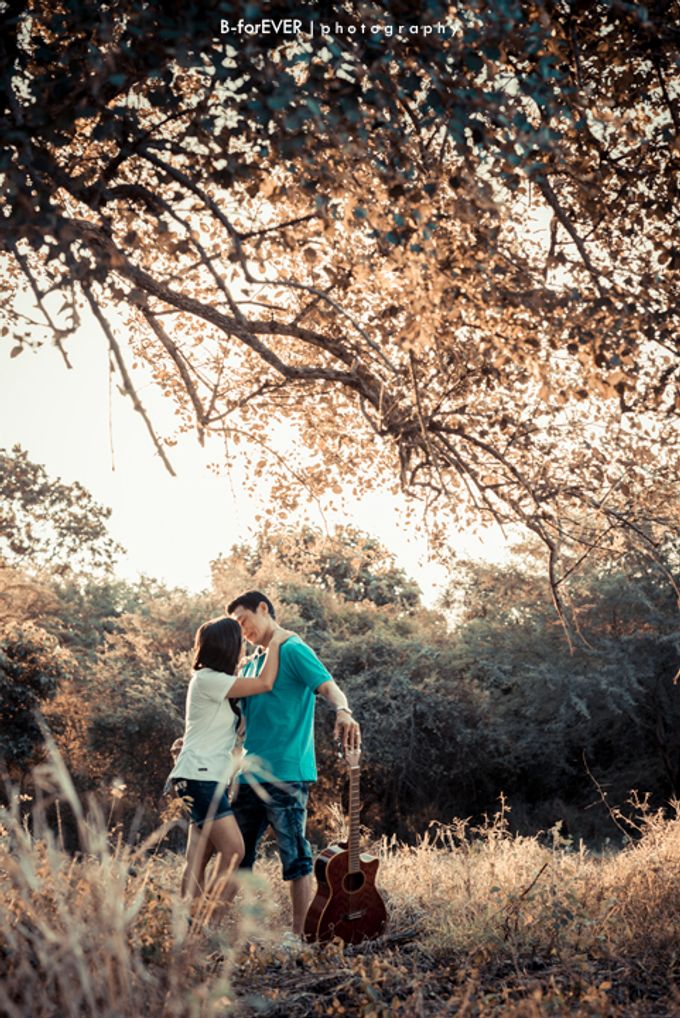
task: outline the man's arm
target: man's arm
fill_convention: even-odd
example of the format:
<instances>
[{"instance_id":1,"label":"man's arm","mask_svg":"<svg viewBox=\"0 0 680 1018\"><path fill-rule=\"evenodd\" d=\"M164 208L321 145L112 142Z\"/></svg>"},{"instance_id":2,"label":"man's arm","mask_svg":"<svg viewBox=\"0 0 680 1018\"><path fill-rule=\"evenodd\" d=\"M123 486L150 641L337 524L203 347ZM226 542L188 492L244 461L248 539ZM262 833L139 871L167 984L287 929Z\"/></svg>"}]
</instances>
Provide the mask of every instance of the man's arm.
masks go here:
<instances>
[{"instance_id":1,"label":"man's arm","mask_svg":"<svg viewBox=\"0 0 680 1018\"><path fill-rule=\"evenodd\" d=\"M266 651L265 662L258 675L244 678L238 677L227 692L227 697L242 698L271 691L276 681L278 675L280 656L279 657L280 648L285 641L295 634L277 625Z\"/></svg>"},{"instance_id":2,"label":"man's arm","mask_svg":"<svg viewBox=\"0 0 680 1018\"><path fill-rule=\"evenodd\" d=\"M334 736L337 740L342 742L344 750L360 750L361 740L360 726L354 719L348 704L347 697L334 680L330 679L317 687L316 692L327 700L336 712Z\"/></svg>"}]
</instances>

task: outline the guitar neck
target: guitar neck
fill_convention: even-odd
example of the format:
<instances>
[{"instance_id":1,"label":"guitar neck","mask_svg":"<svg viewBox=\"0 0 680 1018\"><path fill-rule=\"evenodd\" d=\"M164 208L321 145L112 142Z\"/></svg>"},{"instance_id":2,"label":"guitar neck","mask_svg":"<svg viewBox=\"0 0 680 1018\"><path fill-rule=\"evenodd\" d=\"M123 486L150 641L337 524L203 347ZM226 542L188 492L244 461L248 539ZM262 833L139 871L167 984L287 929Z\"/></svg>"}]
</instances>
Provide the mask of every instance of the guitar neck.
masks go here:
<instances>
[{"instance_id":1,"label":"guitar neck","mask_svg":"<svg viewBox=\"0 0 680 1018\"><path fill-rule=\"evenodd\" d=\"M348 848L348 872L355 873L360 871L359 846L359 824L360 802L360 771L359 766L349 768L349 825Z\"/></svg>"}]
</instances>

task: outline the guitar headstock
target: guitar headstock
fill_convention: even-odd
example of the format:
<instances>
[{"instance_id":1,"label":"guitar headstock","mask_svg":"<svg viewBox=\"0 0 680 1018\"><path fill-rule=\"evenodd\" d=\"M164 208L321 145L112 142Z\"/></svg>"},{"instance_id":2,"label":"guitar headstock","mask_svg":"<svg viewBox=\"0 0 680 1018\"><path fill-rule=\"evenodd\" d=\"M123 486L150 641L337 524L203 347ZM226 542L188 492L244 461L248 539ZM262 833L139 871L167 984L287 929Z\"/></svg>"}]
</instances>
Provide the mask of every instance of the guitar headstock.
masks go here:
<instances>
[{"instance_id":1,"label":"guitar headstock","mask_svg":"<svg viewBox=\"0 0 680 1018\"><path fill-rule=\"evenodd\" d=\"M361 755L361 749L357 747L355 748L346 748L344 753L345 759L350 768L358 768Z\"/></svg>"}]
</instances>

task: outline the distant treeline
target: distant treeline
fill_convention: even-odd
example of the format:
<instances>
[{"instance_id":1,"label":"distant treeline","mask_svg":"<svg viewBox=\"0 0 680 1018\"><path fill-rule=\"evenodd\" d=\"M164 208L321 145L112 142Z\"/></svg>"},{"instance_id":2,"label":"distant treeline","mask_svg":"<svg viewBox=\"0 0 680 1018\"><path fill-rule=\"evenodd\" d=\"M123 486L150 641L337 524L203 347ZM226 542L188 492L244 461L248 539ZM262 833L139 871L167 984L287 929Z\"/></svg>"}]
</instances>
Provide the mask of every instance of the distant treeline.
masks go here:
<instances>
[{"instance_id":1,"label":"distant treeline","mask_svg":"<svg viewBox=\"0 0 680 1018\"><path fill-rule=\"evenodd\" d=\"M155 827L163 809L162 788L170 765L169 746L182 729L185 692L190 673L189 650L198 623L221 612L231 596L251 586L266 590L280 608L280 620L312 644L346 692L364 731L363 822L375 832L411 839L433 821L495 813L500 793L507 798L515 828L528 833L562 822L562 835L595 842L621 836L607 808L623 807L633 788L660 806L680 791L680 688L673 682L679 666L680 631L676 600L664 576L637 560L621 558L615 570L591 566L572 593L579 632L571 649L552 606L543 569L529 547L504 567L452 561L450 586L438 612L423 607L418 589L374 539L347 527L330 538L308 528L262 535L255 546L241 546L214 562L211 589L198 595L166 587L148 578L132 584L114 578L109 569L85 574L5 557L0 572L0 751L6 772L25 795L31 795L31 770L45 752L36 707L41 711L80 792L94 794L128 837ZM320 703L316 715L320 778L311 803L311 835L322 842L333 808L344 791L344 774L331 735L331 715Z\"/></svg>"}]
</instances>

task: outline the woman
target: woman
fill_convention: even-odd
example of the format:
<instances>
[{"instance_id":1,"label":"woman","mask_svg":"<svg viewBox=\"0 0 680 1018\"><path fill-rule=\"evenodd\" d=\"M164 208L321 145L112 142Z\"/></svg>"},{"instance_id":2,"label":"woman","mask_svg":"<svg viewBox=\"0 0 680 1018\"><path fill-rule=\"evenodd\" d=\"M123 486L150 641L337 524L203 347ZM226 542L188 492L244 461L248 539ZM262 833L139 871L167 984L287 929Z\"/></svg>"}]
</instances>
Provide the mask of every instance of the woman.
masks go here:
<instances>
[{"instance_id":1,"label":"woman","mask_svg":"<svg viewBox=\"0 0 680 1018\"><path fill-rule=\"evenodd\" d=\"M228 878L244 856L243 840L228 798L227 789L234 767L234 752L240 715L236 699L271 691L276 679L279 661L279 647L292 633L278 626L268 647L265 663L258 678L238 678L236 674L242 655L242 636L240 626L235 620L225 617L211 620L200 626L195 637L193 663L194 673L187 692L184 737L174 745L182 745L169 779L190 808L191 819L181 888L183 896L189 893L192 899L203 890L206 865L212 854L218 855L213 881L225 905L233 898L236 888Z\"/></svg>"}]
</instances>

